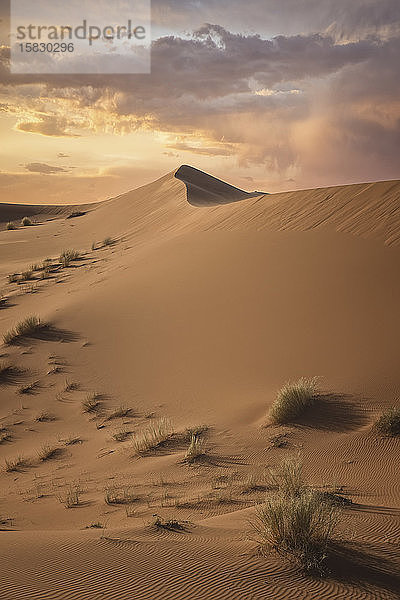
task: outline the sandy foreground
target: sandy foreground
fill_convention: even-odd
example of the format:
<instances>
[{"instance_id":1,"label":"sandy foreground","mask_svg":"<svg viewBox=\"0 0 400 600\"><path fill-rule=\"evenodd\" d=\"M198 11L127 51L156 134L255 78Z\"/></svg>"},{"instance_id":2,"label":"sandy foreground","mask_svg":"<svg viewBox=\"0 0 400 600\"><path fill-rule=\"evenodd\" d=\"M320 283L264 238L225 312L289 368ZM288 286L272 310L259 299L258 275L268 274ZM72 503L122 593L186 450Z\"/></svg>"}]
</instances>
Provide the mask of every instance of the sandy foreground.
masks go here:
<instances>
[{"instance_id":1,"label":"sandy foreground","mask_svg":"<svg viewBox=\"0 0 400 600\"><path fill-rule=\"evenodd\" d=\"M80 207L84 215L67 218L77 207L26 207L0 204L0 291L8 300L0 306L0 333L31 314L49 325L35 337L0 347L0 361L13 367L0 381L1 406L0 485L0 599L236 599L396 599L400 597L400 517L399 439L378 437L371 427L382 410L400 403L399 341L400 337L400 180L267 195L243 192L185 165L153 183L102 203ZM339 486L352 503L344 509L327 578L309 577L280 558L258 556L249 522L264 496L268 470L292 453L301 453L307 482L319 488ZM324 397L299 423L282 427L266 426L266 415L278 389L287 381L304 376L320 376ZM160 450L139 457L133 452L134 439L164 418L175 434ZM183 461L187 447L185 428L206 426L207 457L191 466ZM47 258L53 259L46 279L37 271L25 282L9 283L7 277ZM185 521L182 531L155 528L153 515ZM63 269L56 260L64 249L78 249L81 257ZM13 231L4 230L7 222L29 214L36 224ZM83 412L82 402L93 392L99 404L91 412ZM7 472L4 461L24 457L18 470ZM46 461L38 454L46 444L57 449ZM67 493L78 492L78 505L66 508Z\"/></svg>"}]
</instances>

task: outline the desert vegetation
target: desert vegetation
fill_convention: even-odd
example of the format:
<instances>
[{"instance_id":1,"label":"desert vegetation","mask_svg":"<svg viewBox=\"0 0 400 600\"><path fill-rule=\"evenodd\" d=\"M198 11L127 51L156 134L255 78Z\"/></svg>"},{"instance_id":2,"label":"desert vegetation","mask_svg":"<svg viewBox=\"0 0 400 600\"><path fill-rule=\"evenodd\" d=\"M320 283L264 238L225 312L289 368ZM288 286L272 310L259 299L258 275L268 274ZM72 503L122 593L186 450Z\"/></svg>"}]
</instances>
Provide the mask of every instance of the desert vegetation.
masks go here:
<instances>
[{"instance_id":1,"label":"desert vegetation","mask_svg":"<svg viewBox=\"0 0 400 600\"><path fill-rule=\"evenodd\" d=\"M46 443L41 446L41 447L37 452L38 457L39 461L44 462L51 459L56 457L57 456L61 453L61 449L58 445L50 443Z\"/></svg>"},{"instance_id":2,"label":"desert vegetation","mask_svg":"<svg viewBox=\"0 0 400 600\"><path fill-rule=\"evenodd\" d=\"M158 515L154 515L154 518L150 525L156 529L172 531L184 531L188 523L187 521L180 521L174 518L163 518Z\"/></svg>"},{"instance_id":3,"label":"desert vegetation","mask_svg":"<svg viewBox=\"0 0 400 600\"><path fill-rule=\"evenodd\" d=\"M19 455L13 458L5 459L5 471L8 472L17 472L28 466L29 466L29 460L25 457L21 455Z\"/></svg>"},{"instance_id":4,"label":"desert vegetation","mask_svg":"<svg viewBox=\"0 0 400 600\"><path fill-rule=\"evenodd\" d=\"M130 436L131 432L125 428L121 428L112 433L112 437L115 441L119 442L123 442L124 441Z\"/></svg>"},{"instance_id":5,"label":"desert vegetation","mask_svg":"<svg viewBox=\"0 0 400 600\"><path fill-rule=\"evenodd\" d=\"M38 332L44 325L38 317L34 315L28 317L21 321L17 324L11 329L3 335L3 339L5 344L11 344L16 343L22 338L31 336Z\"/></svg>"},{"instance_id":6,"label":"desert vegetation","mask_svg":"<svg viewBox=\"0 0 400 600\"><path fill-rule=\"evenodd\" d=\"M136 435L132 442L132 448L135 455L142 455L155 450L171 439L173 432L172 426L169 420L165 418L162 418L156 421L141 433Z\"/></svg>"},{"instance_id":7,"label":"desert vegetation","mask_svg":"<svg viewBox=\"0 0 400 600\"><path fill-rule=\"evenodd\" d=\"M17 226L12 222L8 222L6 226L6 229L9 230L16 230L17 228Z\"/></svg>"},{"instance_id":8,"label":"desert vegetation","mask_svg":"<svg viewBox=\"0 0 400 600\"><path fill-rule=\"evenodd\" d=\"M91 392L93 393L88 394L81 404L83 413L94 413L100 410L101 404L101 395L96 392Z\"/></svg>"},{"instance_id":9,"label":"desert vegetation","mask_svg":"<svg viewBox=\"0 0 400 600\"><path fill-rule=\"evenodd\" d=\"M78 251L74 249L69 249L71 250L65 250L61 253L59 257L59 261L63 267L67 267L74 261L80 258L80 254Z\"/></svg>"},{"instance_id":10,"label":"desert vegetation","mask_svg":"<svg viewBox=\"0 0 400 600\"><path fill-rule=\"evenodd\" d=\"M121 505L130 504L137 501L138 497L137 494L132 486L114 486L106 488L104 498L106 504L111 505Z\"/></svg>"},{"instance_id":11,"label":"desert vegetation","mask_svg":"<svg viewBox=\"0 0 400 600\"><path fill-rule=\"evenodd\" d=\"M400 436L400 408L392 407L381 414L381 415L377 420L374 426L376 432L382 435L391 437Z\"/></svg>"},{"instance_id":12,"label":"desert vegetation","mask_svg":"<svg viewBox=\"0 0 400 600\"><path fill-rule=\"evenodd\" d=\"M82 491L78 485L70 484L64 492L58 494L57 497L60 503L61 503L68 509L73 508L79 506L81 502L80 498Z\"/></svg>"},{"instance_id":13,"label":"desert vegetation","mask_svg":"<svg viewBox=\"0 0 400 600\"><path fill-rule=\"evenodd\" d=\"M27 226L31 226L32 224L32 223L31 219L26 216L24 217L23 217L21 221L21 225L25 227Z\"/></svg>"},{"instance_id":14,"label":"desert vegetation","mask_svg":"<svg viewBox=\"0 0 400 600\"><path fill-rule=\"evenodd\" d=\"M35 418L35 422L42 423L55 421L56 419L55 415L46 411L43 411L38 414L37 414Z\"/></svg>"},{"instance_id":15,"label":"desert vegetation","mask_svg":"<svg viewBox=\"0 0 400 600\"><path fill-rule=\"evenodd\" d=\"M275 493L262 504L258 506L255 518L252 522L260 552L266 554L272 551L285 558L294 561L305 570L323 574L328 552L339 516L339 509L323 495L305 484L302 473L302 465L298 458L286 459L276 471L272 473L272 482L275 487Z\"/></svg>"},{"instance_id":16,"label":"desert vegetation","mask_svg":"<svg viewBox=\"0 0 400 600\"><path fill-rule=\"evenodd\" d=\"M206 444L205 440L198 435L194 433L192 434L188 449L185 454L184 461L190 464L195 462L199 460L205 456L206 452Z\"/></svg>"},{"instance_id":17,"label":"desert vegetation","mask_svg":"<svg viewBox=\"0 0 400 600\"><path fill-rule=\"evenodd\" d=\"M308 408L313 405L318 395L318 391L317 387L318 381L318 376L311 378L302 378L295 382L288 382L279 390L276 398L269 412L269 417L272 423L278 424L282 424L290 422L298 417Z\"/></svg>"},{"instance_id":18,"label":"desert vegetation","mask_svg":"<svg viewBox=\"0 0 400 600\"><path fill-rule=\"evenodd\" d=\"M115 409L110 413L108 415L106 419L107 421L119 418L129 417L132 413L132 409L128 407L124 406L121 405L121 406Z\"/></svg>"}]
</instances>

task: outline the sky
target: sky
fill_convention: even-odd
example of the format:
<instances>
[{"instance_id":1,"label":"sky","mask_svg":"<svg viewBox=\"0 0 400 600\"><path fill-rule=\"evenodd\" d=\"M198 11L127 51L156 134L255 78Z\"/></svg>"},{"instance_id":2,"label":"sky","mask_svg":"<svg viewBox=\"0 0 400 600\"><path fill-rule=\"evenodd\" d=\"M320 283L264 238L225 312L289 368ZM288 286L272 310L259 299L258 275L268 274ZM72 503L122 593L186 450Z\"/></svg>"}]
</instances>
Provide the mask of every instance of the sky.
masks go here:
<instances>
[{"instance_id":1,"label":"sky","mask_svg":"<svg viewBox=\"0 0 400 600\"><path fill-rule=\"evenodd\" d=\"M150 74L58 75L12 75L9 66L9 1L0 0L0 201L32 203L73 203L90 202L112 197L156 179L183 164L195 166L244 189L272 192L400 178L400 0L176 0L152 0L152 66Z\"/></svg>"}]
</instances>

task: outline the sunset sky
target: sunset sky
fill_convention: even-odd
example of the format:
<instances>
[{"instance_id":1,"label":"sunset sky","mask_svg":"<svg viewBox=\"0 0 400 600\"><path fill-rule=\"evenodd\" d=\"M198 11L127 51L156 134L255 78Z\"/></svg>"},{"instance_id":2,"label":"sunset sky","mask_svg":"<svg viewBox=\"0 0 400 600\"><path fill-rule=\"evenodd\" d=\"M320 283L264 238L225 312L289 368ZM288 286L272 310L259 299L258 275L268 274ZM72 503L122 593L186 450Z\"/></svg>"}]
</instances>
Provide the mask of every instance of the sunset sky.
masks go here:
<instances>
[{"instance_id":1,"label":"sunset sky","mask_svg":"<svg viewBox=\"0 0 400 600\"><path fill-rule=\"evenodd\" d=\"M400 0L152 0L152 71L150 75L11 75L9 70L8 5L1 1L0 110L0 202L79 203L107 198L149 182L186 162L247 190L277 191L357 182L400 178Z\"/></svg>"}]
</instances>

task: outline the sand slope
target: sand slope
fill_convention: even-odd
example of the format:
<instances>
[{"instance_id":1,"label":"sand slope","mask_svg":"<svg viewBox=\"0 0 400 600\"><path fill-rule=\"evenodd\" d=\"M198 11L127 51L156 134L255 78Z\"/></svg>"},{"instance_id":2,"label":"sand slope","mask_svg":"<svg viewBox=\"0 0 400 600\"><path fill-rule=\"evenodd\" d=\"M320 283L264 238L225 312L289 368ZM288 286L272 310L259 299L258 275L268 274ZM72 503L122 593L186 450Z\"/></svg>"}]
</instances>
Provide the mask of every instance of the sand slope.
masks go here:
<instances>
[{"instance_id":1,"label":"sand slope","mask_svg":"<svg viewBox=\"0 0 400 600\"><path fill-rule=\"evenodd\" d=\"M370 427L381 409L399 402L400 378L398 358L400 284L399 213L400 182L384 182L271 195L249 195L185 165L153 183L100 204L78 219L66 219L63 213L34 227L0 232L1 288L10 300L0 312L1 332L27 314L40 314L54 329L24 345L1 346L2 358L22 370L0 384L2 425L11 435L0 447L1 460L23 453L32 463L15 473L0 472L1 539L7 552L0 580L0 595L5 598L305 598L398 598L400 484L397 473L399 440L376 438ZM311 579L274 557L263 559L255 554L248 521L265 491L242 492L250 476L265 482L265 470L290 453L301 451L306 477L314 485L340 484L355 504L345 512L340 528L342 541L335 551L328 579ZM176 431L198 424L208 424L209 461L193 467L182 464L186 444L143 458L133 458L132 438L161 417L170 418ZM298 424L286 427L262 427L276 391L286 380L319 374L326 397ZM46 257L56 257L64 247L84 251L80 260L42 280L8 285L6 276ZM128 516L124 506L105 504L104 488L128 486L137 496ZM189 521L184 532L156 531L148 525L155 513ZM99 414L82 414L81 402L90 390L103 394ZM79 486L82 500L77 508L66 509L58 499L72 486ZM59 456L40 462L35 452L48 440L63 446ZM287 448L273 448L270 438L286 433ZM111 412L121 405L133 409L127 416L109 419ZM34 420L42 410L54 414L55 420L40 423ZM35 380L37 384L30 394L19 394L18 387ZM118 443L111 435L123 427L127 432L126 440ZM66 390L66 380L79 382L77 390ZM73 434L80 441L66 447L65 440ZM108 247L100 243L108 235L116 241ZM97 521L107 529L84 529Z\"/></svg>"}]
</instances>

